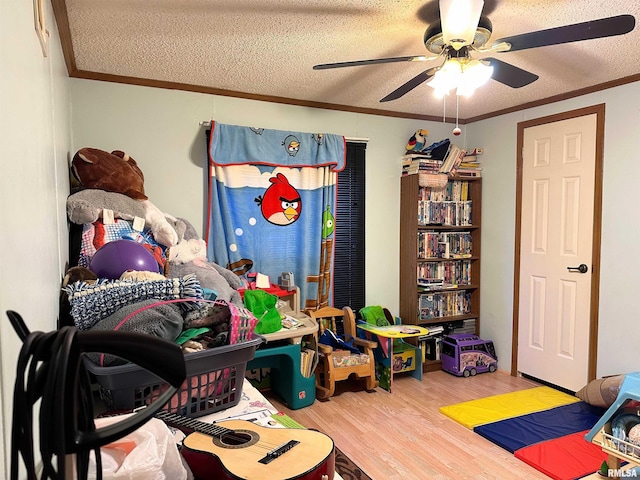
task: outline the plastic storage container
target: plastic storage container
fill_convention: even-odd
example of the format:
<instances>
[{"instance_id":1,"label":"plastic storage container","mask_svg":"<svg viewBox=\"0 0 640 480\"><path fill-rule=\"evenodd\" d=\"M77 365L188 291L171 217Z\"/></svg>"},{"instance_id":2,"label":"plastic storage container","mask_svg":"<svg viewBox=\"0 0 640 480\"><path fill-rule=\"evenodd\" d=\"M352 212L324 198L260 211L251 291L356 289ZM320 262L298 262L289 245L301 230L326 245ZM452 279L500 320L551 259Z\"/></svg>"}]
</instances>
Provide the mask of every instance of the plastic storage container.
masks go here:
<instances>
[{"instance_id":1,"label":"plastic storage container","mask_svg":"<svg viewBox=\"0 0 640 480\"><path fill-rule=\"evenodd\" d=\"M164 408L170 412L189 417L198 417L235 406L240 401L247 362L252 359L263 338L254 335L253 340L241 343L222 346L199 352L185 354L187 379ZM109 367L99 367L85 355L84 363L88 371L94 375L99 387L100 394L108 410L132 410L152 403L166 388L166 384L154 374L133 363Z\"/></svg>"}]
</instances>

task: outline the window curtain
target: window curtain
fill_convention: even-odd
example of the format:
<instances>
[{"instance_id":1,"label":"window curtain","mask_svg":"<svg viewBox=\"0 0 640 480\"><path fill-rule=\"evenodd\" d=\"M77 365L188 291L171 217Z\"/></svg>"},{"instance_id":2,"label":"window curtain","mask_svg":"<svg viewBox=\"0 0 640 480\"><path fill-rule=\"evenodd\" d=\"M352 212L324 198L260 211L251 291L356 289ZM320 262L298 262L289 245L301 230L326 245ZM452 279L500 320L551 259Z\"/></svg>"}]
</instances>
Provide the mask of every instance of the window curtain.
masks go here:
<instances>
[{"instance_id":1,"label":"window curtain","mask_svg":"<svg viewBox=\"0 0 640 480\"><path fill-rule=\"evenodd\" d=\"M327 305L332 294L333 246L337 172L344 168L346 156L345 137L331 134L294 132L230 125L212 122L208 148L209 162L209 186L206 236L208 259L241 275L252 272L268 275L272 284L277 284L283 272L291 272L295 283L300 289L301 307L312 309Z\"/></svg>"}]
</instances>

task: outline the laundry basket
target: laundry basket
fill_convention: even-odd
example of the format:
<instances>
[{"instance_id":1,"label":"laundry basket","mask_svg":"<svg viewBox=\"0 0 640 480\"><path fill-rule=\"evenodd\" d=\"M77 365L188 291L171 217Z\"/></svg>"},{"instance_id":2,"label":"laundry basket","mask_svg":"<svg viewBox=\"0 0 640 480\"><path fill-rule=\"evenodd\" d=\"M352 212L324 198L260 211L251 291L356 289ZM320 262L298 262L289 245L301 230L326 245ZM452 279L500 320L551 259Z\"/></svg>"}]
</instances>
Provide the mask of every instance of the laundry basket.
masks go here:
<instances>
[{"instance_id":1,"label":"laundry basket","mask_svg":"<svg viewBox=\"0 0 640 480\"><path fill-rule=\"evenodd\" d=\"M185 354L185 360L187 376L186 380L164 408L170 412L189 417L198 417L232 407L240 401L247 362L254 357L255 351L263 339L254 334L252 339L246 342L222 346L198 352ZM108 410L132 410L152 403L168 387L158 377L135 364L129 364L107 367L100 367L85 355L84 363L89 373L93 375L98 385L100 396Z\"/></svg>"}]
</instances>

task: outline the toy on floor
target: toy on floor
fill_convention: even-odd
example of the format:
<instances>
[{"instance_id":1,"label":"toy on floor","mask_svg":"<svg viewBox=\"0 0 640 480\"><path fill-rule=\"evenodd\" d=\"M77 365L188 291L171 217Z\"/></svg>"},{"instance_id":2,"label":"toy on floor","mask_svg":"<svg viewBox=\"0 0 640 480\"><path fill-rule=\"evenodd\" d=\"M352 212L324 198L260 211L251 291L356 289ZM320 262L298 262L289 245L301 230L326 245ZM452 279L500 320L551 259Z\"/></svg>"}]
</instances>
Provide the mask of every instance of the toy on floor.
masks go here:
<instances>
[{"instance_id":1,"label":"toy on floor","mask_svg":"<svg viewBox=\"0 0 640 480\"><path fill-rule=\"evenodd\" d=\"M480 339L477 335L462 333L456 333L445 336L442 342L441 363L441 369L454 375L467 377L474 376L478 373L493 372L497 371L497 363L498 359L496 355L494 346L492 341Z\"/></svg>"},{"instance_id":2,"label":"toy on floor","mask_svg":"<svg viewBox=\"0 0 640 480\"><path fill-rule=\"evenodd\" d=\"M621 385L626 375L622 374L595 379L588 383L574 394L583 401L592 405L607 408L613 404L619 393Z\"/></svg>"}]
</instances>

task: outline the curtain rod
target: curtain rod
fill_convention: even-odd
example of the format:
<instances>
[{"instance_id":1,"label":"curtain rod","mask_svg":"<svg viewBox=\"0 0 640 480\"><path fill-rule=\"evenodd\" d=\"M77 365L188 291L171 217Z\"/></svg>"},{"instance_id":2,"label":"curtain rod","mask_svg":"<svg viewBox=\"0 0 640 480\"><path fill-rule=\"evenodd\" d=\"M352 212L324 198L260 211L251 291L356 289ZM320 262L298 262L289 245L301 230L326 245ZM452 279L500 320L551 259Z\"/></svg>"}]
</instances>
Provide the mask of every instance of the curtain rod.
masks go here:
<instances>
[{"instance_id":1,"label":"curtain rod","mask_svg":"<svg viewBox=\"0 0 640 480\"><path fill-rule=\"evenodd\" d=\"M345 140L351 142L362 143L366 143L371 139L364 137L349 137L345 136ZM211 125L211 121L201 121L200 124L201 127L210 127Z\"/></svg>"}]
</instances>

